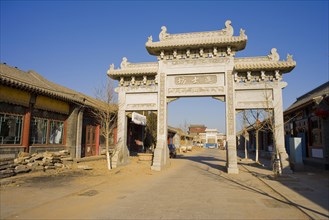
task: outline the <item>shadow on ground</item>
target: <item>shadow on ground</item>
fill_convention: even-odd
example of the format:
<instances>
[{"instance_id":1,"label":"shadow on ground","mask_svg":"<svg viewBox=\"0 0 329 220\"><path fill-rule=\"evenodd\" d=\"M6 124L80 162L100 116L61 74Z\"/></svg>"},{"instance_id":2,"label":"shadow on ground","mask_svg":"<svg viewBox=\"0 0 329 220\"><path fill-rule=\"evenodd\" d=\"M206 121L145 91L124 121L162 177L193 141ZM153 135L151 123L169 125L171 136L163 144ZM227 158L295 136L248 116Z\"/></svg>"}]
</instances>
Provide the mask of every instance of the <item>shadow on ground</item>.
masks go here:
<instances>
[{"instance_id":1,"label":"shadow on ground","mask_svg":"<svg viewBox=\"0 0 329 220\"><path fill-rule=\"evenodd\" d=\"M303 172L297 172L293 174L280 176L276 176L270 172L272 172L271 161L265 158L260 158L260 163L257 163L253 160L249 160L245 161L241 160L238 164L246 168L250 174L257 178L264 184L268 186L263 180L270 180L279 182L293 191L324 208L324 209L329 210L329 201L328 197L329 193L329 172L313 169L311 173L307 171ZM280 203L289 205L297 208L306 210L310 212L315 213L325 219L329 218L329 213L323 213L313 209L291 201L287 198L282 196L279 191L280 198L275 197L267 193L260 189L242 182L237 176L226 174L226 165L220 165L227 162L225 160L209 156L201 156L178 155L176 159L189 160L202 165L204 166L195 166L208 176L210 176L215 179L225 181L230 184L243 190L247 190L267 197ZM244 158L241 152L237 155ZM307 215L312 219L313 218L303 211ZM255 156L251 154L251 159Z\"/></svg>"}]
</instances>

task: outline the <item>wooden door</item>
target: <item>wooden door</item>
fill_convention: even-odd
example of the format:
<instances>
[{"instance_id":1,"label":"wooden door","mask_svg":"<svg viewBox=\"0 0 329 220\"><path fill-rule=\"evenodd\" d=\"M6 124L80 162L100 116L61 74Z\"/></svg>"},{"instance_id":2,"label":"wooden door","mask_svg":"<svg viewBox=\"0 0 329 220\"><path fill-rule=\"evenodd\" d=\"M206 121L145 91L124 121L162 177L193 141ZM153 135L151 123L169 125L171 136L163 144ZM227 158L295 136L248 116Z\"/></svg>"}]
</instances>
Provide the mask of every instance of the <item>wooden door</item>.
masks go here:
<instances>
[{"instance_id":1,"label":"wooden door","mask_svg":"<svg viewBox=\"0 0 329 220\"><path fill-rule=\"evenodd\" d=\"M92 156L96 155L96 126L88 125L86 127L86 135L85 156Z\"/></svg>"}]
</instances>

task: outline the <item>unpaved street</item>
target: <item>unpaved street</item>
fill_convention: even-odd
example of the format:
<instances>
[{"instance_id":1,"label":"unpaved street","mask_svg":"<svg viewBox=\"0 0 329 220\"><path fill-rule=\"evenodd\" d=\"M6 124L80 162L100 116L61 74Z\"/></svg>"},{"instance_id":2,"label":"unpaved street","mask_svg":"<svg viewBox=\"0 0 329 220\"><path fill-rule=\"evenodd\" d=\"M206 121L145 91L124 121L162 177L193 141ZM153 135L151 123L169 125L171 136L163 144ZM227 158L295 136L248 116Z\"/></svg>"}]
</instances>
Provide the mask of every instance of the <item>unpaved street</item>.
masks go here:
<instances>
[{"instance_id":1,"label":"unpaved street","mask_svg":"<svg viewBox=\"0 0 329 220\"><path fill-rule=\"evenodd\" d=\"M309 217L292 205L240 165L240 175L229 175L225 173L225 151L211 149L207 150L202 149L179 156L175 159L171 159L171 164L169 168L161 172L151 171L148 164L140 163L134 157L128 166L109 171L105 170L105 161L97 161L85 163L95 169L89 171L76 169L51 176L47 175L34 175L30 177L19 178L11 183L1 187L1 219L231 219L308 219ZM267 179L271 172L260 168L263 177ZM256 168L251 168L256 172Z\"/></svg>"}]
</instances>

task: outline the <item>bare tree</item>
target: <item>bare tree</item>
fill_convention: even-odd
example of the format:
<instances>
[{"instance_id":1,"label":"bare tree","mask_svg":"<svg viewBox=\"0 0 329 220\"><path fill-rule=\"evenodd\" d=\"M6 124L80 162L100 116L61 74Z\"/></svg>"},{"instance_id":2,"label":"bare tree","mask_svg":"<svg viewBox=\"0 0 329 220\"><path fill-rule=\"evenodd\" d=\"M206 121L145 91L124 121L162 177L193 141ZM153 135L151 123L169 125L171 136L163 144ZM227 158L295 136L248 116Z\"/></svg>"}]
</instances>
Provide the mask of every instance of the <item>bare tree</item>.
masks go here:
<instances>
[{"instance_id":1,"label":"bare tree","mask_svg":"<svg viewBox=\"0 0 329 220\"><path fill-rule=\"evenodd\" d=\"M266 129L267 129L272 133L273 141L273 148L275 153L272 156L272 165L273 171L275 175L281 175L282 173L282 165L280 161L280 155L279 150L277 144L276 135L276 131L278 127L279 126L283 126L282 124L278 124L274 119L274 114L275 102L274 104L272 100L273 100L272 95L272 91L268 89L268 85L269 84L265 83L264 95L266 103L265 116L265 121ZM273 103L272 106L270 103Z\"/></svg>"},{"instance_id":2,"label":"bare tree","mask_svg":"<svg viewBox=\"0 0 329 220\"><path fill-rule=\"evenodd\" d=\"M185 133L184 136L184 145L187 145L187 136L186 136L188 133L189 125L186 120L185 118L184 123L183 125L180 125L180 129Z\"/></svg>"},{"instance_id":3,"label":"bare tree","mask_svg":"<svg viewBox=\"0 0 329 220\"><path fill-rule=\"evenodd\" d=\"M117 103L113 85L112 81L109 77L101 86L95 89L95 98L100 101L97 109L93 111L94 116L96 117L100 125L100 134L105 140L106 153L107 163L108 170L112 169L112 158L115 154L118 148L116 143L110 150L110 142L113 132L117 125Z\"/></svg>"},{"instance_id":4,"label":"bare tree","mask_svg":"<svg viewBox=\"0 0 329 220\"><path fill-rule=\"evenodd\" d=\"M245 155L245 159L248 159L248 155L247 142L247 133L248 135L247 129L247 125L246 112L247 111L243 110L243 127L242 132L243 132L242 134L244 138L244 145Z\"/></svg>"},{"instance_id":5,"label":"bare tree","mask_svg":"<svg viewBox=\"0 0 329 220\"><path fill-rule=\"evenodd\" d=\"M239 134L242 138L243 137L244 156L244 159L247 160L248 158L248 148L247 144L248 134L248 127L246 117L246 110L240 110L242 111L238 111L237 118L239 121L238 125L240 125L240 130ZM242 146L241 137L240 140L239 145Z\"/></svg>"},{"instance_id":6,"label":"bare tree","mask_svg":"<svg viewBox=\"0 0 329 220\"><path fill-rule=\"evenodd\" d=\"M248 124L250 126L255 130L255 134L256 150L255 160L258 164L259 162L259 132L265 129L265 123L262 123L265 117L264 115L266 115L264 110L262 109L258 109L254 110L252 109L247 112L249 113L248 116L245 112L244 116L245 120Z\"/></svg>"}]
</instances>

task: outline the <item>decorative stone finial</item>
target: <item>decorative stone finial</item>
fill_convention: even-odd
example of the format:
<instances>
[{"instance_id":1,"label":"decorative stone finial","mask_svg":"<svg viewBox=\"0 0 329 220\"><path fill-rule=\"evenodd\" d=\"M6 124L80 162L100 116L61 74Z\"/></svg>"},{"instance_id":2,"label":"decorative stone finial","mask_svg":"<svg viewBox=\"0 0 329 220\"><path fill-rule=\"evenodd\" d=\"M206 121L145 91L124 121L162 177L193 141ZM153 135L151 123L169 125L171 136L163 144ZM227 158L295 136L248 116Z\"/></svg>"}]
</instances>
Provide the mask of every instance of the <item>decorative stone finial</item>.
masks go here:
<instances>
[{"instance_id":1,"label":"decorative stone finial","mask_svg":"<svg viewBox=\"0 0 329 220\"><path fill-rule=\"evenodd\" d=\"M121 69L125 69L129 63L128 62L126 57L123 57L122 61L120 65Z\"/></svg>"},{"instance_id":2,"label":"decorative stone finial","mask_svg":"<svg viewBox=\"0 0 329 220\"><path fill-rule=\"evenodd\" d=\"M202 56L203 58L204 52L203 47L202 49L201 47L199 53L201 58Z\"/></svg>"},{"instance_id":3,"label":"decorative stone finial","mask_svg":"<svg viewBox=\"0 0 329 220\"><path fill-rule=\"evenodd\" d=\"M213 55L216 56L217 56L218 50L217 52L217 47L214 47L213 50Z\"/></svg>"},{"instance_id":4,"label":"decorative stone finial","mask_svg":"<svg viewBox=\"0 0 329 220\"><path fill-rule=\"evenodd\" d=\"M247 74L247 80L250 81L251 79L251 71L248 71Z\"/></svg>"},{"instance_id":5,"label":"decorative stone finial","mask_svg":"<svg viewBox=\"0 0 329 220\"><path fill-rule=\"evenodd\" d=\"M124 84L124 77L120 77L120 86L123 86Z\"/></svg>"},{"instance_id":6,"label":"decorative stone finial","mask_svg":"<svg viewBox=\"0 0 329 220\"><path fill-rule=\"evenodd\" d=\"M190 49L187 49L186 54L187 58L191 57L190 56Z\"/></svg>"},{"instance_id":7,"label":"decorative stone finial","mask_svg":"<svg viewBox=\"0 0 329 220\"><path fill-rule=\"evenodd\" d=\"M261 71L261 80L265 80L265 71Z\"/></svg>"},{"instance_id":8,"label":"decorative stone finial","mask_svg":"<svg viewBox=\"0 0 329 220\"><path fill-rule=\"evenodd\" d=\"M130 85L131 83L131 85L135 85L136 80L135 82L135 76L132 76L131 79Z\"/></svg>"},{"instance_id":9,"label":"decorative stone finial","mask_svg":"<svg viewBox=\"0 0 329 220\"><path fill-rule=\"evenodd\" d=\"M229 45L227 48L227 55L230 56L232 55L231 47Z\"/></svg>"},{"instance_id":10,"label":"decorative stone finial","mask_svg":"<svg viewBox=\"0 0 329 220\"><path fill-rule=\"evenodd\" d=\"M280 76L279 70L275 70L275 79L278 80L281 78L281 74Z\"/></svg>"},{"instance_id":11,"label":"decorative stone finial","mask_svg":"<svg viewBox=\"0 0 329 220\"><path fill-rule=\"evenodd\" d=\"M160 58L163 59L164 59L164 50L162 50L160 54Z\"/></svg>"},{"instance_id":12,"label":"decorative stone finial","mask_svg":"<svg viewBox=\"0 0 329 220\"><path fill-rule=\"evenodd\" d=\"M293 59L293 55L290 55L288 52L287 57L287 62L293 62L294 60Z\"/></svg>"},{"instance_id":13,"label":"decorative stone finial","mask_svg":"<svg viewBox=\"0 0 329 220\"><path fill-rule=\"evenodd\" d=\"M110 66L109 70L111 71L114 70L114 66L113 62Z\"/></svg>"},{"instance_id":14,"label":"decorative stone finial","mask_svg":"<svg viewBox=\"0 0 329 220\"><path fill-rule=\"evenodd\" d=\"M146 85L147 81L147 76L145 74L143 77L143 84Z\"/></svg>"},{"instance_id":15,"label":"decorative stone finial","mask_svg":"<svg viewBox=\"0 0 329 220\"><path fill-rule=\"evenodd\" d=\"M161 29L161 31L159 35L159 39L160 41L163 40L168 37L169 33L168 35L166 26L162 26Z\"/></svg>"},{"instance_id":16,"label":"decorative stone finial","mask_svg":"<svg viewBox=\"0 0 329 220\"><path fill-rule=\"evenodd\" d=\"M177 51L176 48L173 52L173 58L175 58L176 60L177 56Z\"/></svg>"},{"instance_id":17,"label":"decorative stone finial","mask_svg":"<svg viewBox=\"0 0 329 220\"><path fill-rule=\"evenodd\" d=\"M154 80L155 84L158 84L158 75L156 75Z\"/></svg>"},{"instance_id":18,"label":"decorative stone finial","mask_svg":"<svg viewBox=\"0 0 329 220\"><path fill-rule=\"evenodd\" d=\"M227 28L223 29L226 31L226 35L229 36L233 36L234 30L232 26L231 25L231 21L229 20L228 19L225 23L225 27Z\"/></svg>"},{"instance_id":19,"label":"decorative stone finial","mask_svg":"<svg viewBox=\"0 0 329 220\"><path fill-rule=\"evenodd\" d=\"M152 35L148 37L148 42L152 42L153 40Z\"/></svg>"},{"instance_id":20,"label":"decorative stone finial","mask_svg":"<svg viewBox=\"0 0 329 220\"><path fill-rule=\"evenodd\" d=\"M275 61L279 61L280 57L278 53L277 54L277 49L276 48L272 48L270 53L271 54L267 56L271 59L269 60Z\"/></svg>"}]
</instances>

